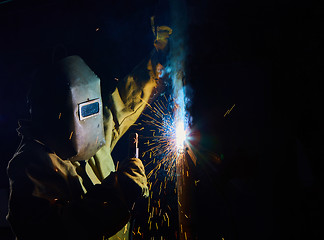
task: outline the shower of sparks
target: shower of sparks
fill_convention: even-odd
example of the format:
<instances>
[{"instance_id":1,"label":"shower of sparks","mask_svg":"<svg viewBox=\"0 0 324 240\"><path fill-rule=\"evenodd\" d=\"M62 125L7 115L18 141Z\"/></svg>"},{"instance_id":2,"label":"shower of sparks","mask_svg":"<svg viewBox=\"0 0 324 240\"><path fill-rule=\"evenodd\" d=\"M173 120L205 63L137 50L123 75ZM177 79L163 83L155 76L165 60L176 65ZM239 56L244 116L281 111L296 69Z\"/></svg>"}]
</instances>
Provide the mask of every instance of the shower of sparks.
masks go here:
<instances>
[{"instance_id":1,"label":"shower of sparks","mask_svg":"<svg viewBox=\"0 0 324 240\"><path fill-rule=\"evenodd\" d=\"M178 192L181 189L177 185L177 180L176 167L183 161L187 145L190 150L189 135L190 137L189 127L188 104L186 78L185 69L187 52L186 43L187 18L185 1L170 1L170 16L172 31L170 50L167 62L161 72L168 78L166 86L170 86L159 98L151 104L147 104L147 111L142 114L141 120L137 125L140 138L144 145L140 147L142 152L140 157L144 163L149 186L150 194L148 201L148 220L146 224L149 236L139 236L135 235L133 239L177 239L181 235L179 231L179 208L177 203L181 204L178 199ZM154 34L154 18L150 18Z\"/></svg>"},{"instance_id":2,"label":"shower of sparks","mask_svg":"<svg viewBox=\"0 0 324 240\"><path fill-rule=\"evenodd\" d=\"M174 170L176 159L182 154L185 142L187 141L188 131L185 127L185 120L176 117L174 113L178 111L179 106L175 103L171 97L168 98L164 95L161 101L154 102L152 105L148 105L150 112L149 114L143 113L144 118L143 120L139 131L149 128L150 136L143 135L141 139L145 139L145 144L149 148L142 153L142 158L149 154L149 158L153 160L148 163L149 165L152 161L156 162L156 167L147 175L149 177L162 167L167 170L167 174L171 176Z\"/></svg>"},{"instance_id":3,"label":"shower of sparks","mask_svg":"<svg viewBox=\"0 0 324 240\"><path fill-rule=\"evenodd\" d=\"M170 96L164 95L151 104L147 104L147 109L142 115L139 122L135 125L136 131L139 133L141 145L141 158L145 166L145 169L148 180L148 185L150 192L147 209L148 218L145 223L151 236L168 238L172 232L176 235L178 227L178 212L177 200L176 177L176 162L184 155L184 149L189 143L189 129L188 131L186 116L177 114L180 112L179 106L174 98ZM143 237L136 233L133 238L137 240L136 236ZM183 116L183 118L178 117Z\"/></svg>"}]
</instances>

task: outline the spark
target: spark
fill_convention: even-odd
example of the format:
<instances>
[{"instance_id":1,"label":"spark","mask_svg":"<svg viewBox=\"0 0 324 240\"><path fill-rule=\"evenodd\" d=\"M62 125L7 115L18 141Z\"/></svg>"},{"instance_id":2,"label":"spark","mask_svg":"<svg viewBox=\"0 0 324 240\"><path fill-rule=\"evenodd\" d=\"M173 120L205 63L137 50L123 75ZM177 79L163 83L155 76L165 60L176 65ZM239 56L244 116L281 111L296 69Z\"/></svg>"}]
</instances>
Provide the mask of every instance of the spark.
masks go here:
<instances>
[{"instance_id":1,"label":"spark","mask_svg":"<svg viewBox=\"0 0 324 240\"><path fill-rule=\"evenodd\" d=\"M197 184L201 181L199 180L195 180L194 183L195 181L195 186L197 186Z\"/></svg>"},{"instance_id":2,"label":"spark","mask_svg":"<svg viewBox=\"0 0 324 240\"><path fill-rule=\"evenodd\" d=\"M118 169L119 165L119 161L117 161L116 166L116 172Z\"/></svg>"},{"instance_id":3,"label":"spark","mask_svg":"<svg viewBox=\"0 0 324 240\"><path fill-rule=\"evenodd\" d=\"M72 130L69 138L70 141L72 138L73 132Z\"/></svg>"},{"instance_id":4,"label":"spark","mask_svg":"<svg viewBox=\"0 0 324 240\"><path fill-rule=\"evenodd\" d=\"M228 109L224 115L225 118L227 114L228 115L232 110L235 106L235 103L229 110Z\"/></svg>"},{"instance_id":5,"label":"spark","mask_svg":"<svg viewBox=\"0 0 324 240\"><path fill-rule=\"evenodd\" d=\"M168 227L170 225L169 221L169 217L167 213L164 214L166 215L168 222Z\"/></svg>"}]
</instances>

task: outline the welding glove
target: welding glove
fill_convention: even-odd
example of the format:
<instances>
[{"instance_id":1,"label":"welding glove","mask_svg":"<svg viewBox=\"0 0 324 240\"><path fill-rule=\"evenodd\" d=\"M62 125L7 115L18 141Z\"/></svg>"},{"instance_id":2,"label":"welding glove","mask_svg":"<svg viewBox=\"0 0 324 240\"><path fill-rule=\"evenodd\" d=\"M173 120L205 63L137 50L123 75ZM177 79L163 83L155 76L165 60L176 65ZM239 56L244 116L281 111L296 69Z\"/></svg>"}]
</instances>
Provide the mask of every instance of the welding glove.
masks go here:
<instances>
[{"instance_id":1,"label":"welding glove","mask_svg":"<svg viewBox=\"0 0 324 240\"><path fill-rule=\"evenodd\" d=\"M147 178L146 178L144 166L141 160L137 158L130 158L122 163L120 167L117 172L118 176L119 183L125 195L128 204L131 205L140 197L145 197L145 198L149 196L149 191L147 185Z\"/></svg>"},{"instance_id":2,"label":"welding glove","mask_svg":"<svg viewBox=\"0 0 324 240\"><path fill-rule=\"evenodd\" d=\"M149 191L147 185L147 178L146 178L144 166L141 160L137 158L131 158L124 161L123 162L116 172L112 173L107 179L110 182L112 177L114 182L118 185L122 192L127 205L130 210L131 210L136 200L142 197L149 197Z\"/></svg>"},{"instance_id":3,"label":"welding glove","mask_svg":"<svg viewBox=\"0 0 324 240\"><path fill-rule=\"evenodd\" d=\"M168 54L170 50L169 41L170 36L172 33L172 29L169 27L164 25L155 27L154 24L154 18L152 22L151 21L153 31L155 38L154 42L154 46L157 52L157 62L163 65L165 65L166 59Z\"/></svg>"},{"instance_id":4,"label":"welding glove","mask_svg":"<svg viewBox=\"0 0 324 240\"><path fill-rule=\"evenodd\" d=\"M166 26L158 26L156 29L156 36L154 41L154 45L157 51L166 51L167 49L169 38L172 33L172 29L170 27Z\"/></svg>"}]
</instances>

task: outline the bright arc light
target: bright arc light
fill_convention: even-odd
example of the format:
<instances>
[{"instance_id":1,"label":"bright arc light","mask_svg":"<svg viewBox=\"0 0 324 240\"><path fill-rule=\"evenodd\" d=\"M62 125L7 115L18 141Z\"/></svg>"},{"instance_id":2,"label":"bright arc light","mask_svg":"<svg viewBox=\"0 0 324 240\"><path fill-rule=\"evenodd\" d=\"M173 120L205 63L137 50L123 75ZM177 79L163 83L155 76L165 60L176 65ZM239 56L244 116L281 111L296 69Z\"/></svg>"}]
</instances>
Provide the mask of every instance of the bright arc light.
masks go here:
<instances>
[{"instance_id":1,"label":"bright arc light","mask_svg":"<svg viewBox=\"0 0 324 240\"><path fill-rule=\"evenodd\" d=\"M176 146L178 150L182 151L184 147L184 143L186 139L186 132L185 130L183 121L178 121L176 125Z\"/></svg>"}]
</instances>

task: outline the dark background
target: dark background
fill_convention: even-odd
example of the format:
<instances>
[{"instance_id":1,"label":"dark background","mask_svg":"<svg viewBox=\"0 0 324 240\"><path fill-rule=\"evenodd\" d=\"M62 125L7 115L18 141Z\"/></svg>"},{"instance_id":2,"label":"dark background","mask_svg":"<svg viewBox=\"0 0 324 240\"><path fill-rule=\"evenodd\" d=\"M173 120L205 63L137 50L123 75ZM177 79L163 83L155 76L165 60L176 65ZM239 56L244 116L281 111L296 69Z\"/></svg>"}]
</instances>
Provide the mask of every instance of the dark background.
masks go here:
<instances>
[{"instance_id":1,"label":"dark background","mask_svg":"<svg viewBox=\"0 0 324 240\"><path fill-rule=\"evenodd\" d=\"M188 17L187 81L192 89L192 128L196 137L195 144L200 153L196 171L200 184L197 191L197 232L200 239L317 239L323 238L320 206L322 202L323 182L323 43L324 37L323 26L324 8L315 1L238 1L191 1L186 1ZM155 15L162 24L168 22L167 4L162 1L83 1L14 1L0 1L0 143L1 239L10 239L9 229L4 220L8 190L6 166L19 144L19 138L16 133L17 120L28 116L26 98L30 82L36 69L43 64L68 55L79 54L101 78L104 93L111 91L115 82L114 77L122 78L152 50L153 36L150 24L150 16ZM225 113L235 104L233 110L224 117Z\"/></svg>"}]
</instances>

